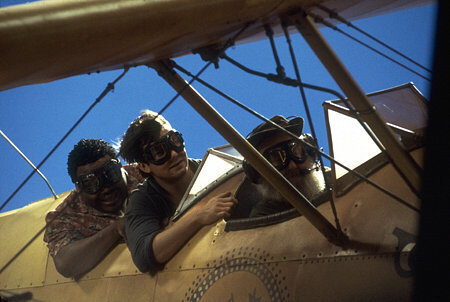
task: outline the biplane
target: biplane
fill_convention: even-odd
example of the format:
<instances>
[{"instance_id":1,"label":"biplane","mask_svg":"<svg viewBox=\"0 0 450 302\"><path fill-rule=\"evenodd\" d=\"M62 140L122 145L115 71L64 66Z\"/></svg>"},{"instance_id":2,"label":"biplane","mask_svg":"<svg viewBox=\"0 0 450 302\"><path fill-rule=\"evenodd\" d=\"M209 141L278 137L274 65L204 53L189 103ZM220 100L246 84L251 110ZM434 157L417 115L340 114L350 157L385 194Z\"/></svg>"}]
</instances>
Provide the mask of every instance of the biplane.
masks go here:
<instances>
[{"instance_id":1,"label":"biplane","mask_svg":"<svg viewBox=\"0 0 450 302\"><path fill-rule=\"evenodd\" d=\"M45 227L44 216L66 197L68 192L33 203L23 208L0 214L0 240L5 243L0 258L0 298L7 300L66 301L76 299L84 301L376 301L411 301L413 296L414 270L421 202L419 197L427 115L427 101L414 85L410 83L371 93L363 92L326 42L315 24L321 20L330 25L423 4L423 1L267 1L105 1L49 1L0 9L1 90L60 79L86 73L128 68L141 65L150 66L230 144L208 149L194 178L174 216L174 221L195 203L218 193L231 190L240 201L235 216L201 229L157 275L142 274L135 268L126 244L119 244L103 261L79 280L65 278L57 272L39 230ZM323 104L330 154L320 153L330 161L332 176L327 188L331 193L330 199L316 207L312 200L307 200L268 163L178 72L186 71L171 59L195 52L212 64L228 58L224 52L228 47L264 38L267 33L290 35L297 30L314 51L346 95L333 91L334 98ZM293 205L293 209L264 217L247 218L248 210L260 198L243 172L242 163L244 157ZM289 78L280 71L267 76L270 80L296 87L329 90ZM203 83L199 76L185 72L194 80Z\"/></svg>"}]
</instances>

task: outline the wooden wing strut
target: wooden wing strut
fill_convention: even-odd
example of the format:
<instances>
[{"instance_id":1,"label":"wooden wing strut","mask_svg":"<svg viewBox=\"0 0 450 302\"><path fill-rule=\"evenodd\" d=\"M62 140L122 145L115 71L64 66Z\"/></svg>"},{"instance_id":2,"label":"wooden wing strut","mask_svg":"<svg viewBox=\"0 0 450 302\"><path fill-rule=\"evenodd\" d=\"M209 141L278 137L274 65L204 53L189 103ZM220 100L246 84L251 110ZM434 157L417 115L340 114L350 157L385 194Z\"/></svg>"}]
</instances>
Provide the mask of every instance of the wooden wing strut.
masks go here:
<instances>
[{"instance_id":1,"label":"wooden wing strut","mask_svg":"<svg viewBox=\"0 0 450 302\"><path fill-rule=\"evenodd\" d=\"M420 190L420 176L422 171L418 165L395 136L392 131L386 124L374 106L364 93L321 34L314 23L311 17L301 14L287 18L291 24L295 24L299 31L334 79L347 96L349 101L353 106L360 119L367 124L384 147L387 154L391 159L394 166L408 184L412 191L417 195Z\"/></svg>"},{"instance_id":2,"label":"wooden wing strut","mask_svg":"<svg viewBox=\"0 0 450 302\"><path fill-rule=\"evenodd\" d=\"M339 231L293 186L284 178L280 172L273 168L267 160L244 138L191 86L178 74L171 68L170 61L160 61L149 65L153 68L206 120L217 131L243 155L254 168L266 178L269 183L275 188L307 219L331 242L338 245L342 244L346 237L343 233Z\"/></svg>"}]
</instances>

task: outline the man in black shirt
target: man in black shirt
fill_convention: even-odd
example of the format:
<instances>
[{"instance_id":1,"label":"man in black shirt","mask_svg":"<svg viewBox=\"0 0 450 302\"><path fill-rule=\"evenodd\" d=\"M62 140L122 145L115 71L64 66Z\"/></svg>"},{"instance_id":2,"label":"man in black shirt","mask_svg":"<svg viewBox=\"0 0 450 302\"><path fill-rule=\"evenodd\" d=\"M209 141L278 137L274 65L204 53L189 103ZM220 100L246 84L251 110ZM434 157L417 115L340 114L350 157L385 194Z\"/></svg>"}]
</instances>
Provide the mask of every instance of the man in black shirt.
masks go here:
<instances>
[{"instance_id":1,"label":"man in black shirt","mask_svg":"<svg viewBox=\"0 0 450 302\"><path fill-rule=\"evenodd\" d=\"M192 179L199 164L198 160L188 159L184 146L184 141L181 134L171 127L168 121L162 116L147 110L131 123L123 137L119 154L128 162L137 162L141 173L148 179L131 194L126 214L126 232L128 243L134 262L140 271L154 273L163 267L164 263L170 260L193 235L204 226L211 224L225 217L229 217L232 209L237 202L230 191L214 197L204 203L194 206L173 224L168 225L169 218L173 215Z\"/></svg>"}]
</instances>

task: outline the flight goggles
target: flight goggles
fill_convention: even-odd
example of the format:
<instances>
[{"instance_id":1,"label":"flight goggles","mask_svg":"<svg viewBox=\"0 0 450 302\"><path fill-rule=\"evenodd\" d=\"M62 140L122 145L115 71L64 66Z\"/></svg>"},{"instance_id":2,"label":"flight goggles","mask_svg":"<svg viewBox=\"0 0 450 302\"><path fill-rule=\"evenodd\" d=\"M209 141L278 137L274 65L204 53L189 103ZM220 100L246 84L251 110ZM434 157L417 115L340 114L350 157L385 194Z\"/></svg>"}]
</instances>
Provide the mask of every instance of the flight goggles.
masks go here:
<instances>
[{"instance_id":1,"label":"flight goggles","mask_svg":"<svg viewBox=\"0 0 450 302\"><path fill-rule=\"evenodd\" d=\"M144 153L148 162L157 165L162 165L171 158L171 149L179 153L184 149L184 141L181 133L171 130L165 135L156 141L150 144L144 148Z\"/></svg>"},{"instance_id":2,"label":"flight goggles","mask_svg":"<svg viewBox=\"0 0 450 302\"><path fill-rule=\"evenodd\" d=\"M305 162L307 158L307 153L303 147L301 142L296 139L286 141L269 148L264 151L263 155L276 169L280 171L286 168L291 160L298 164Z\"/></svg>"},{"instance_id":3,"label":"flight goggles","mask_svg":"<svg viewBox=\"0 0 450 302\"><path fill-rule=\"evenodd\" d=\"M99 192L103 187L107 186L112 185L118 182L122 179L121 166L119 162L115 159L111 159L100 167L96 169L89 171L78 176L78 180L76 183L83 191L89 194L95 194Z\"/></svg>"}]
</instances>

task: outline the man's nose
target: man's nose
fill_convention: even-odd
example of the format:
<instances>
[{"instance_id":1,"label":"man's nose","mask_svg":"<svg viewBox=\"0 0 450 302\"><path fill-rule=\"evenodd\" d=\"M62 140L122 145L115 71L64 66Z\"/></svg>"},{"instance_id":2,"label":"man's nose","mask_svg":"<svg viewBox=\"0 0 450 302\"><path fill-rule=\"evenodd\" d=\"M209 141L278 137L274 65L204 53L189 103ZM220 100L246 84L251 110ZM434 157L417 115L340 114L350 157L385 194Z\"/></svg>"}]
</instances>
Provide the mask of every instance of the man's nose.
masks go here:
<instances>
[{"instance_id":1,"label":"man's nose","mask_svg":"<svg viewBox=\"0 0 450 302\"><path fill-rule=\"evenodd\" d=\"M112 190L112 188L114 184L108 183L104 183L102 186L101 190L99 191L102 193L107 193Z\"/></svg>"},{"instance_id":2,"label":"man's nose","mask_svg":"<svg viewBox=\"0 0 450 302\"><path fill-rule=\"evenodd\" d=\"M171 149L173 150L170 150L170 159L171 159L177 156L178 154L175 150Z\"/></svg>"},{"instance_id":3,"label":"man's nose","mask_svg":"<svg viewBox=\"0 0 450 302\"><path fill-rule=\"evenodd\" d=\"M102 187L101 192L107 192L111 190L115 190L114 189L116 183L114 183L108 179L109 180L104 180L102 183Z\"/></svg>"}]
</instances>

